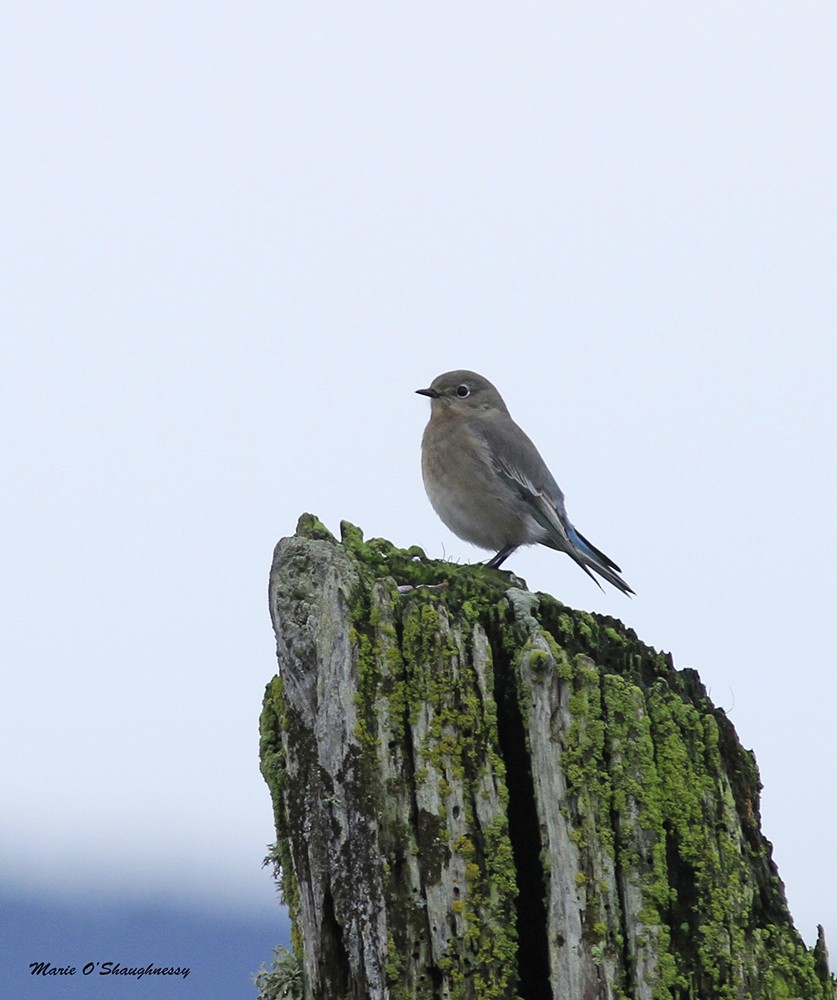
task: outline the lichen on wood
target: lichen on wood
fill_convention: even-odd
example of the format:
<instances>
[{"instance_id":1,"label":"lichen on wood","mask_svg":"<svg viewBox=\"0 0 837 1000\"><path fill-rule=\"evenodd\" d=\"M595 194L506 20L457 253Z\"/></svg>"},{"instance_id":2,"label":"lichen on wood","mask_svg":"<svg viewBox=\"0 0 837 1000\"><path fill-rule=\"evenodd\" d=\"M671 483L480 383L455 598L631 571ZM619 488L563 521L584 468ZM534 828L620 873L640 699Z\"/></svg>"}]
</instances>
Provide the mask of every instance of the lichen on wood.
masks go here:
<instances>
[{"instance_id":1,"label":"lichen on wood","mask_svg":"<svg viewBox=\"0 0 837 1000\"><path fill-rule=\"evenodd\" d=\"M572 610L545 594L532 594L508 573L429 560L418 547L401 550L344 522L340 542L315 518L304 514L293 537L279 541L270 577L270 605L280 671L267 688L261 722L261 761L274 804L277 839L274 853L306 996L312 1000L542 1000L689 1000L693 998L834 1000L824 937L809 951L794 928L769 845L760 831L758 770L723 711L712 705L695 671L682 671L616 620Z\"/></svg>"}]
</instances>

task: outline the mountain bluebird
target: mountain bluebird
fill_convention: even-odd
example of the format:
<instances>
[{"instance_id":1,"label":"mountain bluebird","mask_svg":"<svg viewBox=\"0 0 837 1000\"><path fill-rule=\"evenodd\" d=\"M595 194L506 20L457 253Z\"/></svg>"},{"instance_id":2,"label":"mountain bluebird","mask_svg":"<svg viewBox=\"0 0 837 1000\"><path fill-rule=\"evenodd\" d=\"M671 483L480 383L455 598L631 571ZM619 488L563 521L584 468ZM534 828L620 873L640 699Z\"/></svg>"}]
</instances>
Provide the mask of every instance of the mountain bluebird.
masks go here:
<instances>
[{"instance_id":1,"label":"mountain bluebird","mask_svg":"<svg viewBox=\"0 0 837 1000\"><path fill-rule=\"evenodd\" d=\"M482 548L498 550L486 566L497 569L518 546L539 543L566 553L598 584L590 569L626 594L635 593L619 575L619 567L584 538L568 520L562 492L531 440L513 421L498 391L487 379L471 371L459 370L439 375L428 388L416 391L431 398L431 416L422 438L422 472L426 492L438 516L457 536Z\"/></svg>"}]
</instances>

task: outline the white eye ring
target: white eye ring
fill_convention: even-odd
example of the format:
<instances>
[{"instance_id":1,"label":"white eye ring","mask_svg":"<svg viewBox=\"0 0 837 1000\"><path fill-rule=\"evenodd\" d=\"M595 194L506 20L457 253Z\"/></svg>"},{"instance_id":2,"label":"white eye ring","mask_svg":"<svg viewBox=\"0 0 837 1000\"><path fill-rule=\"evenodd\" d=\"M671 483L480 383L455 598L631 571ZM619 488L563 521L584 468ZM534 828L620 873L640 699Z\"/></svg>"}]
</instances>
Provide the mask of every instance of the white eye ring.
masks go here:
<instances>
[{"instance_id":1,"label":"white eye ring","mask_svg":"<svg viewBox=\"0 0 837 1000\"><path fill-rule=\"evenodd\" d=\"M470 395L470 388L465 384L460 384L456 389L456 394L461 398L465 398Z\"/></svg>"}]
</instances>

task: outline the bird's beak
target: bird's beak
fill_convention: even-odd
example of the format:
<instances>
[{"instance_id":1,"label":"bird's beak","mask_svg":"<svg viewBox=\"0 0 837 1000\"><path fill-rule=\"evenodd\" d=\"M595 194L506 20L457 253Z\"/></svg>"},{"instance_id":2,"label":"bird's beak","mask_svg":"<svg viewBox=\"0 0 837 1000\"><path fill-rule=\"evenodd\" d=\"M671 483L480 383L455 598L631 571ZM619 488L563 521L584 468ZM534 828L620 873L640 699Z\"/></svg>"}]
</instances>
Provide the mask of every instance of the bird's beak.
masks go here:
<instances>
[{"instance_id":1,"label":"bird's beak","mask_svg":"<svg viewBox=\"0 0 837 1000\"><path fill-rule=\"evenodd\" d=\"M432 399L438 398L439 392L435 389L429 387L416 390L416 393L430 397Z\"/></svg>"}]
</instances>

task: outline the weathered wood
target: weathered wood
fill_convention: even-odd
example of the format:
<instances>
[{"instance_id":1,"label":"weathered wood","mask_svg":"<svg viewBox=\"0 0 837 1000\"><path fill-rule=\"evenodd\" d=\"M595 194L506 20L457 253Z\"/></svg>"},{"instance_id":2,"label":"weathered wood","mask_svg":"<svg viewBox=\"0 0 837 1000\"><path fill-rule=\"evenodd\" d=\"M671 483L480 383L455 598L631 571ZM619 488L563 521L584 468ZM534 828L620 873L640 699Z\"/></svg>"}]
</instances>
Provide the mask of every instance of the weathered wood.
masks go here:
<instances>
[{"instance_id":1,"label":"weathered wood","mask_svg":"<svg viewBox=\"0 0 837 1000\"><path fill-rule=\"evenodd\" d=\"M670 658L646 646L618 621L571 610L546 595L530 593L509 574L427 560L419 549L399 550L344 523L340 543L313 517L304 515L294 536L277 544L270 581L270 607L277 638L279 673L268 686L262 718L262 768L273 797L282 888L292 916L294 949L302 965L305 996L314 1000L436 1000L505 998L579 1000L726 998L834 1000L823 938L814 957L793 927L769 845L759 830L759 777L753 755L741 747L726 715L711 704L695 672L675 670Z\"/></svg>"}]
</instances>

